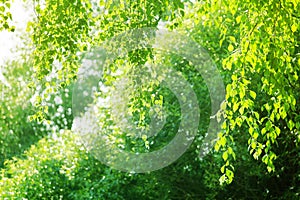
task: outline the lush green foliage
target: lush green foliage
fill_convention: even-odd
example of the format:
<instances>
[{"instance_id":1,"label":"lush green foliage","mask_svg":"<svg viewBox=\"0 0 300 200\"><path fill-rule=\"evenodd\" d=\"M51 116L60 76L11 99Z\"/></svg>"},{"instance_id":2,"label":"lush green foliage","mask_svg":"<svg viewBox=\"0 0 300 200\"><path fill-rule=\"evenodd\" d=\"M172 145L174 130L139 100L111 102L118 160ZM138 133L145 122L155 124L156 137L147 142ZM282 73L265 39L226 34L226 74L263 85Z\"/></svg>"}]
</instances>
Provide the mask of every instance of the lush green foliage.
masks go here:
<instances>
[{"instance_id":1,"label":"lush green foliage","mask_svg":"<svg viewBox=\"0 0 300 200\"><path fill-rule=\"evenodd\" d=\"M33 52L27 52L29 60L8 62L4 74L8 79L9 86L1 85L0 136L0 167L2 167L0 185L0 198L51 199L226 199L298 199L300 195L300 86L299 82L300 68L300 4L298 0L242 1L216 0L196 2L174 0L143 1L115 0L101 1L75 0L48 0L44 2L34 1L36 18L28 24L27 30L31 37L31 44L35 47ZM82 58L87 51L104 44L109 39L125 31L137 28L158 27L161 22L165 23L167 28L190 37L206 49L218 67L226 86L226 103L221 105L224 121L218 140L210 153L204 159L199 157L203 137L206 132L211 113L209 94L204 81L201 76L187 60L175 54L149 49L135 50L124 56L117 57L109 66L101 81L109 91L100 93L98 97L105 98L113 94L115 82L123 78L125 73L119 73L118 68L126 71L126 78L139 82L135 86L123 91L130 99L127 107L134 122L140 130L148 129L151 118L151 105L168 113L166 124L157 136L137 138L129 132L122 132L116 127L120 119L113 118L107 106L99 108L99 125L115 146L133 152L149 152L159 149L169 143L177 131L181 113L178 101L170 89L162 86L156 80L144 85L144 67L155 59L155 64L162 66L171 66L177 71L181 72L185 79L193 86L201 112L201 121L196 138L186 153L170 166L154 172L142 174L120 172L103 165L84 149L79 140L70 130L73 122L72 107L72 89ZM0 29L10 29L7 22L10 17L7 3L0 7Z\"/></svg>"},{"instance_id":2,"label":"lush green foliage","mask_svg":"<svg viewBox=\"0 0 300 200\"><path fill-rule=\"evenodd\" d=\"M10 25L10 21L12 20L12 16L10 12L9 11L11 4L11 0L1 0L0 3L0 31L2 30L6 30L14 32L15 28L14 26Z\"/></svg>"},{"instance_id":3,"label":"lush green foliage","mask_svg":"<svg viewBox=\"0 0 300 200\"><path fill-rule=\"evenodd\" d=\"M71 98L72 94L69 88L67 88L49 97L49 101L46 105L49 107L47 115L45 115L49 121L40 122L34 121L30 121L30 116L35 114L34 100L33 98L38 95L40 87L36 88L35 91L29 88L27 84L30 83L33 72L31 68L32 64L31 60L26 59L26 56L23 56L24 61L12 61L5 64L10 68L4 68L4 74L7 78L7 83L1 85L1 101L0 103L1 107L0 114L1 112L0 131L1 129L0 140L1 147L0 150L0 166L3 166L4 160L20 154L32 144L36 142L51 131L57 131L63 129L70 129L71 127L73 118L71 110Z\"/></svg>"},{"instance_id":4,"label":"lush green foliage","mask_svg":"<svg viewBox=\"0 0 300 200\"><path fill-rule=\"evenodd\" d=\"M226 44L229 55L221 61L223 68L232 72L231 82L226 85L227 98L227 108L224 114L226 120L223 126L225 131L216 145L216 149L224 147L223 159L226 163L223 170L229 172L234 168L228 166L228 155L235 157L230 144L225 142L232 140L235 132L242 132L246 131L250 134L248 140L249 150L255 159L261 158L263 163L267 164L267 170L270 172L275 170L274 160L278 157L276 154L284 148L288 149L291 157L295 156L294 150L290 151L290 144L297 153L299 149L300 136L298 131L300 126L299 119L299 107L296 102L299 97L299 81L298 76L300 71L299 52L299 9L300 5L295 1L275 1L263 2L259 1L257 2L231 2L225 3L217 2L213 4L201 5L199 9L202 10L207 17L203 23L216 23L219 28L219 44L221 48ZM221 7L223 13L220 17L213 16L214 20L205 13L216 13ZM226 173L220 181L224 181L227 177L230 183L232 178L231 173ZM296 160L295 166L299 165Z\"/></svg>"},{"instance_id":5,"label":"lush green foliage","mask_svg":"<svg viewBox=\"0 0 300 200\"><path fill-rule=\"evenodd\" d=\"M26 82L30 81L30 74L29 65L21 63L15 62L8 63L12 68L4 70L4 74L7 78L8 84L1 84L1 99L0 106L1 104L0 116L1 114L0 127L1 132L0 137L0 141L1 147L0 152L0 166L3 166L4 159L8 159L17 154L19 154L27 148L38 139L38 135L43 136L42 132L38 133L37 130L41 131L36 122L29 123L28 116L34 114L34 107L31 105L30 100L32 92L27 86Z\"/></svg>"}]
</instances>

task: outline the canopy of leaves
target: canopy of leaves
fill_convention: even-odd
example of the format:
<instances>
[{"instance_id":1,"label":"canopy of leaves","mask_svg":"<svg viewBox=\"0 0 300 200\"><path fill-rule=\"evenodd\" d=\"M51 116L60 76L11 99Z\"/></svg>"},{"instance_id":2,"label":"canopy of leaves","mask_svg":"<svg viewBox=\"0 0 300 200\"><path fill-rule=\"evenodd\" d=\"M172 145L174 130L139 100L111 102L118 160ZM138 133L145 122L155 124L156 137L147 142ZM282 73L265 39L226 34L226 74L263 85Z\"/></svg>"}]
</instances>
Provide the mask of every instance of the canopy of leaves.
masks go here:
<instances>
[{"instance_id":1,"label":"canopy of leaves","mask_svg":"<svg viewBox=\"0 0 300 200\"><path fill-rule=\"evenodd\" d=\"M8 79L10 87L1 84L0 137L0 166L2 167L0 185L0 198L57 199L151 199L298 199L300 194L300 83L299 79L300 71L300 3L296 0L245 1L213 0L208 1L116 0L97 1L79 0L47 0L34 2L35 19L28 23L27 31L34 51L28 53L29 61L15 61L8 63L4 74ZM124 77L137 84L124 91L130 101L125 106L129 111L132 120L140 130L147 130L151 121L151 107L168 112L166 124L156 137L142 136L138 139L129 132L122 132L116 126L121 120L112 116L109 107L98 107L99 115L98 124L109 137L108 141L117 147L133 152L150 152L161 148L173 139L181 119L180 106L176 97L168 88L162 86L156 81L148 82L141 78L148 64L153 63L175 69L193 86L201 112L201 122L194 141L188 151L173 164L158 171L142 174L119 172L101 164L90 155L78 141L77 137L70 131L73 120L71 105L72 87L76 80L80 66L86 53L98 46L105 45L107 40L126 31L138 28L159 28L163 23L169 29L189 37L206 49L217 66L226 86L226 100L220 107L220 113L224 119L214 148L205 158L198 157L211 115L209 92L201 75L189 61L173 53L162 52L149 48L135 50L125 55L120 55L111 62L100 82L107 90L99 88L98 97L105 98L113 94L115 83ZM9 1L1 1L0 6L0 30L14 30L10 24ZM121 68L125 73L119 73Z\"/></svg>"}]
</instances>

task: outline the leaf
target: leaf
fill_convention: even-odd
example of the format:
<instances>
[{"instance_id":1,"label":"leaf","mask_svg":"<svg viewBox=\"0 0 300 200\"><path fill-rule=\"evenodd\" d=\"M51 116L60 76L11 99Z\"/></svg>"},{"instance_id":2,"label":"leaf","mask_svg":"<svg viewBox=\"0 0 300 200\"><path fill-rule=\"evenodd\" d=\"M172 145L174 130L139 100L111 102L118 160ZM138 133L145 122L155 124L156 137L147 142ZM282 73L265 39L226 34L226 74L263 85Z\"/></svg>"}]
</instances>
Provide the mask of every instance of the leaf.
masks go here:
<instances>
[{"instance_id":1,"label":"leaf","mask_svg":"<svg viewBox=\"0 0 300 200\"><path fill-rule=\"evenodd\" d=\"M256 97L256 93L254 91L250 91L250 95L254 100Z\"/></svg>"},{"instance_id":2,"label":"leaf","mask_svg":"<svg viewBox=\"0 0 300 200\"><path fill-rule=\"evenodd\" d=\"M233 150L230 146L228 149L228 153L231 154L233 153Z\"/></svg>"},{"instance_id":3,"label":"leaf","mask_svg":"<svg viewBox=\"0 0 300 200\"><path fill-rule=\"evenodd\" d=\"M289 120L287 126L288 124L288 127L291 131L293 129L295 124L294 123L292 120Z\"/></svg>"},{"instance_id":4,"label":"leaf","mask_svg":"<svg viewBox=\"0 0 300 200\"><path fill-rule=\"evenodd\" d=\"M266 129L269 130L271 129L272 125L271 121L267 121L266 125Z\"/></svg>"},{"instance_id":5,"label":"leaf","mask_svg":"<svg viewBox=\"0 0 300 200\"><path fill-rule=\"evenodd\" d=\"M228 157L228 152L226 151L224 152L223 153L222 157L224 161L227 161Z\"/></svg>"},{"instance_id":6,"label":"leaf","mask_svg":"<svg viewBox=\"0 0 300 200\"><path fill-rule=\"evenodd\" d=\"M223 173L225 172L225 165L223 165L220 170L222 174Z\"/></svg>"},{"instance_id":7,"label":"leaf","mask_svg":"<svg viewBox=\"0 0 300 200\"><path fill-rule=\"evenodd\" d=\"M257 112L253 112L257 120L259 120L259 113Z\"/></svg>"},{"instance_id":8,"label":"leaf","mask_svg":"<svg viewBox=\"0 0 300 200\"><path fill-rule=\"evenodd\" d=\"M227 101L223 101L221 104L220 108L222 109L220 110L226 110L227 103L225 102Z\"/></svg>"},{"instance_id":9,"label":"leaf","mask_svg":"<svg viewBox=\"0 0 300 200\"><path fill-rule=\"evenodd\" d=\"M256 148L256 142L252 142L251 144L251 148L254 149Z\"/></svg>"},{"instance_id":10,"label":"leaf","mask_svg":"<svg viewBox=\"0 0 300 200\"><path fill-rule=\"evenodd\" d=\"M232 44L231 43L228 47L228 49L231 53L234 49L234 48Z\"/></svg>"},{"instance_id":11,"label":"leaf","mask_svg":"<svg viewBox=\"0 0 300 200\"><path fill-rule=\"evenodd\" d=\"M241 17L242 19L241 15L239 16L237 16L236 19L237 24L239 24L241 21Z\"/></svg>"},{"instance_id":12,"label":"leaf","mask_svg":"<svg viewBox=\"0 0 300 200\"><path fill-rule=\"evenodd\" d=\"M240 128L243 122L243 119L241 117L237 117L236 119L236 123Z\"/></svg>"},{"instance_id":13,"label":"leaf","mask_svg":"<svg viewBox=\"0 0 300 200\"><path fill-rule=\"evenodd\" d=\"M249 130L250 135L252 135L254 131L254 128L252 127L250 127Z\"/></svg>"},{"instance_id":14,"label":"leaf","mask_svg":"<svg viewBox=\"0 0 300 200\"><path fill-rule=\"evenodd\" d=\"M219 151L220 147L220 146L219 142L216 142L215 147L214 145L215 151Z\"/></svg>"},{"instance_id":15,"label":"leaf","mask_svg":"<svg viewBox=\"0 0 300 200\"><path fill-rule=\"evenodd\" d=\"M284 110L282 110L280 114L282 119L285 119L287 115L286 111Z\"/></svg>"},{"instance_id":16,"label":"leaf","mask_svg":"<svg viewBox=\"0 0 300 200\"><path fill-rule=\"evenodd\" d=\"M236 156L235 152L232 152L232 156L234 160L236 160Z\"/></svg>"},{"instance_id":17,"label":"leaf","mask_svg":"<svg viewBox=\"0 0 300 200\"><path fill-rule=\"evenodd\" d=\"M267 166L267 169L269 173L273 171L274 169L271 167Z\"/></svg>"},{"instance_id":18,"label":"leaf","mask_svg":"<svg viewBox=\"0 0 300 200\"><path fill-rule=\"evenodd\" d=\"M253 155L253 158L257 160L258 160L259 156L259 154L257 150Z\"/></svg>"},{"instance_id":19,"label":"leaf","mask_svg":"<svg viewBox=\"0 0 300 200\"><path fill-rule=\"evenodd\" d=\"M241 99L243 99L245 95L245 88L243 87L242 86L239 90L239 95Z\"/></svg>"},{"instance_id":20,"label":"leaf","mask_svg":"<svg viewBox=\"0 0 300 200\"><path fill-rule=\"evenodd\" d=\"M242 116L244 113L244 107L242 107L244 106L240 107L239 112Z\"/></svg>"},{"instance_id":21,"label":"leaf","mask_svg":"<svg viewBox=\"0 0 300 200\"><path fill-rule=\"evenodd\" d=\"M222 46L222 45L225 39L225 37L222 37L222 39L220 39L219 44L221 48Z\"/></svg>"},{"instance_id":22,"label":"leaf","mask_svg":"<svg viewBox=\"0 0 300 200\"><path fill-rule=\"evenodd\" d=\"M236 41L235 37L231 36L229 36L229 40L234 43L236 43Z\"/></svg>"},{"instance_id":23,"label":"leaf","mask_svg":"<svg viewBox=\"0 0 300 200\"><path fill-rule=\"evenodd\" d=\"M254 139L257 139L259 135L257 131L256 130L252 136Z\"/></svg>"},{"instance_id":24,"label":"leaf","mask_svg":"<svg viewBox=\"0 0 300 200\"><path fill-rule=\"evenodd\" d=\"M265 105L265 107L268 113L271 109L271 108L267 102Z\"/></svg>"},{"instance_id":25,"label":"leaf","mask_svg":"<svg viewBox=\"0 0 300 200\"><path fill-rule=\"evenodd\" d=\"M275 127L275 131L277 135L278 137L280 133L281 132L279 128L277 127Z\"/></svg>"},{"instance_id":26,"label":"leaf","mask_svg":"<svg viewBox=\"0 0 300 200\"><path fill-rule=\"evenodd\" d=\"M220 144L224 147L226 144L226 138L223 136L220 140Z\"/></svg>"},{"instance_id":27,"label":"leaf","mask_svg":"<svg viewBox=\"0 0 300 200\"><path fill-rule=\"evenodd\" d=\"M232 171L228 169L226 169L226 175L228 178L228 183L231 183L233 179L234 175L233 171Z\"/></svg>"},{"instance_id":28,"label":"leaf","mask_svg":"<svg viewBox=\"0 0 300 200\"><path fill-rule=\"evenodd\" d=\"M228 84L226 87L226 96L229 94L231 94L231 90L232 90L231 84Z\"/></svg>"},{"instance_id":29,"label":"leaf","mask_svg":"<svg viewBox=\"0 0 300 200\"><path fill-rule=\"evenodd\" d=\"M238 103L234 103L233 106L233 111L236 112L239 106Z\"/></svg>"},{"instance_id":30,"label":"leaf","mask_svg":"<svg viewBox=\"0 0 300 200\"><path fill-rule=\"evenodd\" d=\"M291 27L292 32L296 32L297 31L297 27L294 23Z\"/></svg>"},{"instance_id":31,"label":"leaf","mask_svg":"<svg viewBox=\"0 0 300 200\"><path fill-rule=\"evenodd\" d=\"M221 186L222 185L226 182L227 179L225 174L224 174L220 177L219 181Z\"/></svg>"},{"instance_id":32,"label":"leaf","mask_svg":"<svg viewBox=\"0 0 300 200\"><path fill-rule=\"evenodd\" d=\"M237 81L237 75L233 74L231 77L233 81Z\"/></svg>"},{"instance_id":33,"label":"leaf","mask_svg":"<svg viewBox=\"0 0 300 200\"><path fill-rule=\"evenodd\" d=\"M262 161L266 164L267 164L269 159L266 153L262 158Z\"/></svg>"},{"instance_id":34,"label":"leaf","mask_svg":"<svg viewBox=\"0 0 300 200\"><path fill-rule=\"evenodd\" d=\"M145 141L147 140L147 135L142 135L142 140Z\"/></svg>"}]
</instances>

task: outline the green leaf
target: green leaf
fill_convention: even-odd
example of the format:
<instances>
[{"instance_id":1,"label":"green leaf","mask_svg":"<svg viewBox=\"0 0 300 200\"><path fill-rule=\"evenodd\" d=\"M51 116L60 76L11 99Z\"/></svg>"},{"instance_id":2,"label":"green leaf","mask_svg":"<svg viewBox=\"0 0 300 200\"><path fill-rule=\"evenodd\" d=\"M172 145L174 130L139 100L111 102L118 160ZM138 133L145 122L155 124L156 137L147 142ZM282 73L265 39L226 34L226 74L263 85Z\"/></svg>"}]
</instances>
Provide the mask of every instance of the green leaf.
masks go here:
<instances>
[{"instance_id":1,"label":"green leaf","mask_svg":"<svg viewBox=\"0 0 300 200\"><path fill-rule=\"evenodd\" d=\"M254 149L256 148L256 142L252 142L251 144L251 148Z\"/></svg>"},{"instance_id":2,"label":"green leaf","mask_svg":"<svg viewBox=\"0 0 300 200\"><path fill-rule=\"evenodd\" d=\"M223 101L221 104L220 108L223 110L227 110L226 109L227 104L226 101Z\"/></svg>"},{"instance_id":3,"label":"green leaf","mask_svg":"<svg viewBox=\"0 0 300 200\"><path fill-rule=\"evenodd\" d=\"M236 43L236 41L235 37L231 36L229 36L229 40L234 43Z\"/></svg>"},{"instance_id":4,"label":"green leaf","mask_svg":"<svg viewBox=\"0 0 300 200\"><path fill-rule=\"evenodd\" d=\"M266 165L268 162L269 158L266 153L262 158L262 160Z\"/></svg>"},{"instance_id":5,"label":"green leaf","mask_svg":"<svg viewBox=\"0 0 300 200\"><path fill-rule=\"evenodd\" d=\"M237 81L237 75L235 74L234 73L231 77L233 81Z\"/></svg>"},{"instance_id":6,"label":"green leaf","mask_svg":"<svg viewBox=\"0 0 300 200\"><path fill-rule=\"evenodd\" d=\"M255 131L252 136L255 140L257 139L259 135L257 131Z\"/></svg>"},{"instance_id":7,"label":"green leaf","mask_svg":"<svg viewBox=\"0 0 300 200\"><path fill-rule=\"evenodd\" d=\"M233 112L236 112L238 110L239 106L239 104L238 103L234 103L233 106Z\"/></svg>"},{"instance_id":8,"label":"green leaf","mask_svg":"<svg viewBox=\"0 0 300 200\"><path fill-rule=\"evenodd\" d=\"M293 129L295 124L294 123L292 120L289 120L287 126L288 124L288 127L291 131Z\"/></svg>"},{"instance_id":9,"label":"green leaf","mask_svg":"<svg viewBox=\"0 0 300 200\"><path fill-rule=\"evenodd\" d=\"M249 127L249 131L250 135L252 135L254 131L254 128L253 127Z\"/></svg>"},{"instance_id":10,"label":"green leaf","mask_svg":"<svg viewBox=\"0 0 300 200\"><path fill-rule=\"evenodd\" d=\"M226 175L228 178L228 183L231 183L233 179L234 175L233 171L232 171L228 169L226 169Z\"/></svg>"},{"instance_id":11,"label":"green leaf","mask_svg":"<svg viewBox=\"0 0 300 200\"><path fill-rule=\"evenodd\" d=\"M275 170L271 167L269 165L268 167L267 165L267 169L269 173L273 171Z\"/></svg>"},{"instance_id":12,"label":"green leaf","mask_svg":"<svg viewBox=\"0 0 300 200\"><path fill-rule=\"evenodd\" d=\"M279 128L277 127L275 127L275 131L277 135L278 137L280 133L281 132Z\"/></svg>"},{"instance_id":13,"label":"green leaf","mask_svg":"<svg viewBox=\"0 0 300 200\"><path fill-rule=\"evenodd\" d=\"M271 109L271 108L267 102L265 105L264 105L268 113Z\"/></svg>"},{"instance_id":14,"label":"green leaf","mask_svg":"<svg viewBox=\"0 0 300 200\"><path fill-rule=\"evenodd\" d=\"M285 119L287 115L286 111L283 109L280 113L282 119Z\"/></svg>"},{"instance_id":15,"label":"green leaf","mask_svg":"<svg viewBox=\"0 0 300 200\"><path fill-rule=\"evenodd\" d=\"M225 172L225 165L223 165L220 170L222 174L223 173Z\"/></svg>"},{"instance_id":16,"label":"green leaf","mask_svg":"<svg viewBox=\"0 0 300 200\"><path fill-rule=\"evenodd\" d=\"M259 120L259 113L257 112L253 112L257 120Z\"/></svg>"},{"instance_id":17,"label":"green leaf","mask_svg":"<svg viewBox=\"0 0 300 200\"><path fill-rule=\"evenodd\" d=\"M227 179L225 174L223 174L219 179L220 185L223 185L226 181Z\"/></svg>"},{"instance_id":18,"label":"green leaf","mask_svg":"<svg viewBox=\"0 0 300 200\"><path fill-rule=\"evenodd\" d=\"M241 21L241 17L242 19L241 15L240 15L236 17L236 21L238 25Z\"/></svg>"},{"instance_id":19,"label":"green leaf","mask_svg":"<svg viewBox=\"0 0 300 200\"><path fill-rule=\"evenodd\" d=\"M231 43L228 47L228 51L232 52L234 49L233 45Z\"/></svg>"},{"instance_id":20,"label":"green leaf","mask_svg":"<svg viewBox=\"0 0 300 200\"><path fill-rule=\"evenodd\" d=\"M244 106L240 107L239 112L242 116L244 113L244 107L242 107Z\"/></svg>"},{"instance_id":21,"label":"green leaf","mask_svg":"<svg viewBox=\"0 0 300 200\"><path fill-rule=\"evenodd\" d=\"M254 100L256 97L256 93L254 91L250 91L250 95Z\"/></svg>"},{"instance_id":22,"label":"green leaf","mask_svg":"<svg viewBox=\"0 0 300 200\"><path fill-rule=\"evenodd\" d=\"M294 23L291 27L292 32L296 32L297 31L297 27Z\"/></svg>"},{"instance_id":23,"label":"green leaf","mask_svg":"<svg viewBox=\"0 0 300 200\"><path fill-rule=\"evenodd\" d=\"M240 87L239 91L239 95L241 99L243 99L245 95L245 88L244 87Z\"/></svg>"},{"instance_id":24,"label":"green leaf","mask_svg":"<svg viewBox=\"0 0 300 200\"><path fill-rule=\"evenodd\" d=\"M216 142L215 147L214 145L215 151L219 151L220 147L220 146L219 142Z\"/></svg>"},{"instance_id":25,"label":"green leaf","mask_svg":"<svg viewBox=\"0 0 300 200\"><path fill-rule=\"evenodd\" d=\"M267 121L266 126L266 130L270 130L272 126L272 125L271 121Z\"/></svg>"},{"instance_id":26,"label":"green leaf","mask_svg":"<svg viewBox=\"0 0 300 200\"><path fill-rule=\"evenodd\" d=\"M223 136L222 138L221 136L220 143L224 148L226 144L226 137Z\"/></svg>"},{"instance_id":27,"label":"green leaf","mask_svg":"<svg viewBox=\"0 0 300 200\"><path fill-rule=\"evenodd\" d=\"M224 161L227 161L228 157L228 152L226 151L224 152L223 153L222 157Z\"/></svg>"},{"instance_id":28,"label":"green leaf","mask_svg":"<svg viewBox=\"0 0 300 200\"><path fill-rule=\"evenodd\" d=\"M142 140L145 141L147 140L147 135L142 135Z\"/></svg>"}]
</instances>

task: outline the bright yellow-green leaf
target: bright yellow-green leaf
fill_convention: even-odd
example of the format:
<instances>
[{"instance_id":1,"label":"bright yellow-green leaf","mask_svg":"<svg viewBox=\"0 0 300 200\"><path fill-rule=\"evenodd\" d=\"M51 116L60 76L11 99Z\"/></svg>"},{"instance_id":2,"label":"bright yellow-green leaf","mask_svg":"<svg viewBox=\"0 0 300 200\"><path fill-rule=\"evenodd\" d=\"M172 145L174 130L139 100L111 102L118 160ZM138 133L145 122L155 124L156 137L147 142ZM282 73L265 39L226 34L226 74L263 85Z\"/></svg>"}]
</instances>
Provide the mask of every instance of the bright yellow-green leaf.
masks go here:
<instances>
[{"instance_id":1,"label":"bright yellow-green leaf","mask_svg":"<svg viewBox=\"0 0 300 200\"><path fill-rule=\"evenodd\" d=\"M251 148L254 149L256 148L256 142L252 142L251 144Z\"/></svg>"},{"instance_id":2,"label":"bright yellow-green leaf","mask_svg":"<svg viewBox=\"0 0 300 200\"><path fill-rule=\"evenodd\" d=\"M231 36L229 36L229 40L234 43L236 43L236 41L235 37Z\"/></svg>"},{"instance_id":3,"label":"bright yellow-green leaf","mask_svg":"<svg viewBox=\"0 0 300 200\"><path fill-rule=\"evenodd\" d=\"M234 49L233 44L232 46L231 43L228 47L228 49L231 53Z\"/></svg>"},{"instance_id":4,"label":"bright yellow-green leaf","mask_svg":"<svg viewBox=\"0 0 300 200\"><path fill-rule=\"evenodd\" d=\"M266 164L268 163L269 158L267 154L266 154L262 157L262 161Z\"/></svg>"},{"instance_id":5,"label":"bright yellow-green leaf","mask_svg":"<svg viewBox=\"0 0 300 200\"><path fill-rule=\"evenodd\" d=\"M243 99L245 95L245 90L242 86L242 88L240 88L239 95L241 99Z\"/></svg>"},{"instance_id":6,"label":"bright yellow-green leaf","mask_svg":"<svg viewBox=\"0 0 300 200\"><path fill-rule=\"evenodd\" d=\"M286 111L284 110L282 110L280 114L283 120L284 119L285 119L287 115Z\"/></svg>"},{"instance_id":7,"label":"bright yellow-green leaf","mask_svg":"<svg viewBox=\"0 0 300 200\"><path fill-rule=\"evenodd\" d=\"M254 133L254 128L252 127L250 127L249 130L250 135L252 135L253 131Z\"/></svg>"},{"instance_id":8,"label":"bright yellow-green leaf","mask_svg":"<svg viewBox=\"0 0 300 200\"><path fill-rule=\"evenodd\" d=\"M226 175L228 178L228 183L231 183L233 179L234 175L233 171L232 171L228 169L226 169Z\"/></svg>"},{"instance_id":9,"label":"bright yellow-green leaf","mask_svg":"<svg viewBox=\"0 0 300 200\"><path fill-rule=\"evenodd\" d=\"M277 135L277 137L280 133L281 132L279 128L277 127L275 127L275 131Z\"/></svg>"},{"instance_id":10,"label":"bright yellow-green leaf","mask_svg":"<svg viewBox=\"0 0 300 200\"><path fill-rule=\"evenodd\" d=\"M147 135L142 135L142 140L145 141L147 140Z\"/></svg>"},{"instance_id":11,"label":"bright yellow-green leaf","mask_svg":"<svg viewBox=\"0 0 300 200\"><path fill-rule=\"evenodd\" d=\"M244 106L240 107L239 112L242 116L244 113L244 107L242 107Z\"/></svg>"},{"instance_id":12,"label":"bright yellow-green leaf","mask_svg":"<svg viewBox=\"0 0 300 200\"><path fill-rule=\"evenodd\" d=\"M296 32L297 31L297 27L294 23L291 27L292 32Z\"/></svg>"},{"instance_id":13,"label":"bright yellow-green leaf","mask_svg":"<svg viewBox=\"0 0 300 200\"><path fill-rule=\"evenodd\" d=\"M237 24L239 24L241 21L241 16L237 16L236 19Z\"/></svg>"},{"instance_id":14,"label":"bright yellow-green leaf","mask_svg":"<svg viewBox=\"0 0 300 200\"><path fill-rule=\"evenodd\" d=\"M215 151L219 151L220 147L220 146L219 142L216 142L215 147L214 145Z\"/></svg>"},{"instance_id":15,"label":"bright yellow-green leaf","mask_svg":"<svg viewBox=\"0 0 300 200\"><path fill-rule=\"evenodd\" d=\"M250 91L250 95L254 100L256 97L256 93L254 91Z\"/></svg>"},{"instance_id":16,"label":"bright yellow-green leaf","mask_svg":"<svg viewBox=\"0 0 300 200\"><path fill-rule=\"evenodd\" d=\"M233 106L233 111L236 112L239 106L238 103L234 103Z\"/></svg>"},{"instance_id":17,"label":"bright yellow-green leaf","mask_svg":"<svg viewBox=\"0 0 300 200\"><path fill-rule=\"evenodd\" d=\"M288 123L288 127L291 131L294 127L294 122L291 120L290 119Z\"/></svg>"},{"instance_id":18,"label":"bright yellow-green leaf","mask_svg":"<svg viewBox=\"0 0 300 200\"><path fill-rule=\"evenodd\" d=\"M225 151L222 156L223 160L226 161L227 161L228 157L228 153L229 152Z\"/></svg>"},{"instance_id":19,"label":"bright yellow-green leaf","mask_svg":"<svg viewBox=\"0 0 300 200\"><path fill-rule=\"evenodd\" d=\"M236 123L240 128L241 126L243 121L241 117L237 117L236 119Z\"/></svg>"},{"instance_id":20,"label":"bright yellow-green leaf","mask_svg":"<svg viewBox=\"0 0 300 200\"><path fill-rule=\"evenodd\" d=\"M221 186L222 185L227 181L226 175L224 173L220 178L219 181Z\"/></svg>"},{"instance_id":21,"label":"bright yellow-green leaf","mask_svg":"<svg viewBox=\"0 0 300 200\"><path fill-rule=\"evenodd\" d=\"M259 132L255 131L252 136L255 140L256 139L258 138L258 133Z\"/></svg>"},{"instance_id":22,"label":"bright yellow-green leaf","mask_svg":"<svg viewBox=\"0 0 300 200\"><path fill-rule=\"evenodd\" d=\"M258 118L259 120L259 113L257 112L253 112L257 120Z\"/></svg>"},{"instance_id":23,"label":"bright yellow-green leaf","mask_svg":"<svg viewBox=\"0 0 300 200\"><path fill-rule=\"evenodd\" d=\"M231 77L233 81L236 81L237 79L237 75L233 74Z\"/></svg>"},{"instance_id":24,"label":"bright yellow-green leaf","mask_svg":"<svg viewBox=\"0 0 300 200\"><path fill-rule=\"evenodd\" d=\"M223 174L225 171L225 165L223 165L220 170Z\"/></svg>"},{"instance_id":25,"label":"bright yellow-green leaf","mask_svg":"<svg viewBox=\"0 0 300 200\"><path fill-rule=\"evenodd\" d=\"M220 144L224 147L226 144L226 138L223 136L220 140Z\"/></svg>"}]
</instances>

